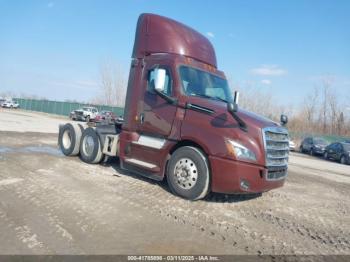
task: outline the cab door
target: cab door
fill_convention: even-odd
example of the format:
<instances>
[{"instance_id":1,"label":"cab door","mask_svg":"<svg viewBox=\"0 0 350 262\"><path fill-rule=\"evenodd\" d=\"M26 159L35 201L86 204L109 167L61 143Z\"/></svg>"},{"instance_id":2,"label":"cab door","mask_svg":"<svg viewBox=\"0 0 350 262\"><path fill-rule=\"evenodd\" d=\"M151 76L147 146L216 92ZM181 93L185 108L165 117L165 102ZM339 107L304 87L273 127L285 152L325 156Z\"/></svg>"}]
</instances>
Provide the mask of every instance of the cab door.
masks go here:
<instances>
[{"instance_id":1,"label":"cab door","mask_svg":"<svg viewBox=\"0 0 350 262\"><path fill-rule=\"evenodd\" d=\"M171 66L163 62L148 57L145 61L145 65L143 71L143 75L142 88L143 92L138 105L138 123L136 129L139 136L138 141L135 141L132 145L132 157L137 160L137 162L133 161L140 167L150 171L153 173L158 173L163 165L165 153L165 144L171 132L177 108L176 105L170 103L155 91L155 79L157 69L165 69L165 79L163 92L166 96L173 97L173 76Z\"/></svg>"},{"instance_id":2,"label":"cab door","mask_svg":"<svg viewBox=\"0 0 350 262\"><path fill-rule=\"evenodd\" d=\"M160 68L165 69L166 73L165 78L165 87L163 93L168 96L173 96L173 79L170 67L166 65L157 63L151 60L146 66L144 73L145 80L144 83L145 84L143 100L140 102L142 103L140 115L139 132L146 135L164 138L166 139L170 134L176 111L176 107L157 94L155 90L155 71Z\"/></svg>"}]
</instances>

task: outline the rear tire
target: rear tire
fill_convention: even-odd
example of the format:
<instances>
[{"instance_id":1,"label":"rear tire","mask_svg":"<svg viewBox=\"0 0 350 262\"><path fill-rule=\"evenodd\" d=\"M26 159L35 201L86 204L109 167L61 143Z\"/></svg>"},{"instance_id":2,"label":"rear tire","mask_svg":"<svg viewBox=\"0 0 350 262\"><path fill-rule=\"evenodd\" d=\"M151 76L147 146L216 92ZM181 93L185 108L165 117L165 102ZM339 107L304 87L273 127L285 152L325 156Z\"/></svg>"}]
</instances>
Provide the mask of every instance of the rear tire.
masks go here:
<instances>
[{"instance_id":1,"label":"rear tire","mask_svg":"<svg viewBox=\"0 0 350 262\"><path fill-rule=\"evenodd\" d=\"M300 145L299 151L300 153L304 153L303 147L301 146Z\"/></svg>"},{"instance_id":2,"label":"rear tire","mask_svg":"<svg viewBox=\"0 0 350 262\"><path fill-rule=\"evenodd\" d=\"M340 161L341 164L346 164L346 161L345 156L341 156Z\"/></svg>"},{"instance_id":3,"label":"rear tire","mask_svg":"<svg viewBox=\"0 0 350 262\"><path fill-rule=\"evenodd\" d=\"M173 193L187 199L192 200L198 200L203 198L207 195L209 191L210 175L207 157L205 155L202 151L194 147L186 146L178 149L173 153L169 161L167 172L167 180L169 187Z\"/></svg>"},{"instance_id":4,"label":"rear tire","mask_svg":"<svg viewBox=\"0 0 350 262\"><path fill-rule=\"evenodd\" d=\"M87 163L94 164L100 163L101 162L103 158L102 147L100 139L98 135L94 129L90 127L85 129L83 133L81 138L80 149L80 156L81 160Z\"/></svg>"},{"instance_id":5,"label":"rear tire","mask_svg":"<svg viewBox=\"0 0 350 262\"><path fill-rule=\"evenodd\" d=\"M74 156L79 154L80 141L82 134L83 129L82 126L75 124L68 123L63 126L60 130L58 139L58 143L61 150L64 155L69 156Z\"/></svg>"}]
</instances>

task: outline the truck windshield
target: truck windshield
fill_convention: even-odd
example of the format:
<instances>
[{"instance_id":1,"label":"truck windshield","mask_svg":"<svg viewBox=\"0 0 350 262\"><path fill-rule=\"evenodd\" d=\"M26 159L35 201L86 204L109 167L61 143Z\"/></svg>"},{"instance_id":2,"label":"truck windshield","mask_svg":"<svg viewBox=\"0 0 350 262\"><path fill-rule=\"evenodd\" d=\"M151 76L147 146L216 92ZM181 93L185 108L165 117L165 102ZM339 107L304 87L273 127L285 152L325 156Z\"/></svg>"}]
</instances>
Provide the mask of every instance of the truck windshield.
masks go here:
<instances>
[{"instance_id":1,"label":"truck windshield","mask_svg":"<svg viewBox=\"0 0 350 262\"><path fill-rule=\"evenodd\" d=\"M186 94L190 96L194 96L205 97L205 98L219 100L227 102L231 102L233 101L229 86L226 79L217 76L208 72L186 66L181 66L179 71L183 88Z\"/></svg>"}]
</instances>

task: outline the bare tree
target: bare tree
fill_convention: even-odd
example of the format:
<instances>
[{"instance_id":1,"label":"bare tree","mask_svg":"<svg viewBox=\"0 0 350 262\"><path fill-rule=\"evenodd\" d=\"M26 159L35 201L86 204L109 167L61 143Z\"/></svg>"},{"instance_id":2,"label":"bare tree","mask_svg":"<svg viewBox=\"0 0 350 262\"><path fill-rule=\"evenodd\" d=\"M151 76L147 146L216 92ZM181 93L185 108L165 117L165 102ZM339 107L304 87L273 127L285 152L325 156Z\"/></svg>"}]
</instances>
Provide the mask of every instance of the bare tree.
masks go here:
<instances>
[{"instance_id":1,"label":"bare tree","mask_svg":"<svg viewBox=\"0 0 350 262\"><path fill-rule=\"evenodd\" d=\"M123 107L125 105L126 87L126 76L125 72L120 65L110 62L105 62L100 68L100 91L101 95L99 98L95 98L93 102L101 104L105 104L107 105Z\"/></svg>"}]
</instances>

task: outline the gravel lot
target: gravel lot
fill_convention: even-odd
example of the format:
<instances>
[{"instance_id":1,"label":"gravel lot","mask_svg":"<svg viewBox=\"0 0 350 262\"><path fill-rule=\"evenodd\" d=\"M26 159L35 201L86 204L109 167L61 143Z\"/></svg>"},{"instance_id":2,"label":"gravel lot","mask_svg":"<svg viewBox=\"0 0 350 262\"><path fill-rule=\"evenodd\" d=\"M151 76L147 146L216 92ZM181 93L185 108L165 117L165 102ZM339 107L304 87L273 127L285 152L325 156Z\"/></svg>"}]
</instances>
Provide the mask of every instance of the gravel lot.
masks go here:
<instances>
[{"instance_id":1,"label":"gravel lot","mask_svg":"<svg viewBox=\"0 0 350 262\"><path fill-rule=\"evenodd\" d=\"M0 254L350 254L350 167L293 152L290 157L289 175L284 187L261 195L245 196L213 194L203 201L190 202L174 196L169 192L166 183L155 182L120 170L116 158L104 165L88 165L80 161L78 157L64 157L57 148L58 123L68 122L64 118L16 110L0 110Z\"/></svg>"}]
</instances>

